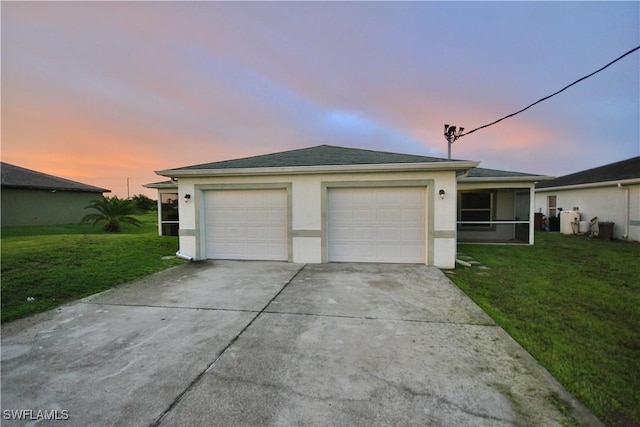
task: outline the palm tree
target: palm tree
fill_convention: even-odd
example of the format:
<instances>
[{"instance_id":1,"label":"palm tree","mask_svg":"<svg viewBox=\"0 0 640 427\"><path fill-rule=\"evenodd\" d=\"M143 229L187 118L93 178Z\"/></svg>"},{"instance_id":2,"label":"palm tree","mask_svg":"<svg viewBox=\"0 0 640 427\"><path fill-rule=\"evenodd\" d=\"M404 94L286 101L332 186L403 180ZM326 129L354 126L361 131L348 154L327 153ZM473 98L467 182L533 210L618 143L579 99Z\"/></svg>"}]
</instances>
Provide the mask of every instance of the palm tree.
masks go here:
<instances>
[{"instance_id":1,"label":"palm tree","mask_svg":"<svg viewBox=\"0 0 640 427\"><path fill-rule=\"evenodd\" d=\"M125 223L137 226L139 226L143 223L130 215L136 214L137 209L135 203L127 199L120 199L115 196L110 198L105 197L91 201L91 203L84 208L87 209L96 209L98 213L87 214L82 218L81 223L92 222L94 226L97 222L105 222L104 230L111 232L119 232L121 223Z\"/></svg>"}]
</instances>

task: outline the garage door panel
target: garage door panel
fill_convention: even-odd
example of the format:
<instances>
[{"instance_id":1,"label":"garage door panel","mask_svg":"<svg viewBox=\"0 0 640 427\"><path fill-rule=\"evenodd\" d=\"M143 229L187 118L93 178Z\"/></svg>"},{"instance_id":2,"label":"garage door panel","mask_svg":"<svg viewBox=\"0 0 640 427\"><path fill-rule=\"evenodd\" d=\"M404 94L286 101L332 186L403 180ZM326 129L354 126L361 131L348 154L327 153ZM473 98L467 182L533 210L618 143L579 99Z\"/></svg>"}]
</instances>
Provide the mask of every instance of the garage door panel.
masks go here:
<instances>
[{"instance_id":1,"label":"garage door panel","mask_svg":"<svg viewBox=\"0 0 640 427\"><path fill-rule=\"evenodd\" d=\"M356 262L424 262L425 256L425 193L424 188L414 187L410 188L341 188L328 190L328 243L329 261Z\"/></svg>"},{"instance_id":2,"label":"garage door panel","mask_svg":"<svg viewBox=\"0 0 640 427\"><path fill-rule=\"evenodd\" d=\"M252 224L265 224L269 221L266 220L266 212L262 211L252 211L254 210L246 212L246 214L242 220L243 223Z\"/></svg>"},{"instance_id":3,"label":"garage door panel","mask_svg":"<svg viewBox=\"0 0 640 427\"><path fill-rule=\"evenodd\" d=\"M280 210L269 210L266 214L266 222L270 224L272 224L281 220L282 219L282 215L287 213Z\"/></svg>"},{"instance_id":4,"label":"garage door panel","mask_svg":"<svg viewBox=\"0 0 640 427\"><path fill-rule=\"evenodd\" d=\"M262 242L248 242L246 246L248 254L248 255L253 256L258 256L263 253L265 253L268 249L269 247L270 246Z\"/></svg>"},{"instance_id":5,"label":"garage door panel","mask_svg":"<svg viewBox=\"0 0 640 427\"><path fill-rule=\"evenodd\" d=\"M372 232L370 228L360 227L355 227L350 234L350 240L356 240L359 242L371 242L375 241L375 236Z\"/></svg>"},{"instance_id":6,"label":"garage door panel","mask_svg":"<svg viewBox=\"0 0 640 427\"><path fill-rule=\"evenodd\" d=\"M377 246L377 256L382 257L397 257L399 249L397 245L389 245L381 244Z\"/></svg>"},{"instance_id":7,"label":"garage door panel","mask_svg":"<svg viewBox=\"0 0 640 427\"><path fill-rule=\"evenodd\" d=\"M393 223L393 222L398 220L397 216L398 212L397 209L385 209L377 212L376 219L376 223L380 224L384 224Z\"/></svg>"},{"instance_id":8,"label":"garage door panel","mask_svg":"<svg viewBox=\"0 0 640 427\"><path fill-rule=\"evenodd\" d=\"M337 243L343 242L347 242L353 239L353 234L354 230L352 228L346 227L337 226L333 228L334 236L335 234L333 241Z\"/></svg>"},{"instance_id":9,"label":"garage door panel","mask_svg":"<svg viewBox=\"0 0 640 427\"><path fill-rule=\"evenodd\" d=\"M286 229L283 228L281 229L270 228L265 230L265 237L269 239L269 241L285 241L287 237L287 233Z\"/></svg>"},{"instance_id":10,"label":"garage door panel","mask_svg":"<svg viewBox=\"0 0 640 427\"><path fill-rule=\"evenodd\" d=\"M380 206L392 206L390 207L398 206L399 202L399 198L397 194L390 192L382 192L377 194L376 193L375 202Z\"/></svg>"},{"instance_id":11,"label":"garage door panel","mask_svg":"<svg viewBox=\"0 0 640 427\"><path fill-rule=\"evenodd\" d=\"M399 230L395 227L379 227L376 231L376 240L381 242L393 242L397 241L398 234Z\"/></svg>"},{"instance_id":12,"label":"garage door panel","mask_svg":"<svg viewBox=\"0 0 640 427\"><path fill-rule=\"evenodd\" d=\"M212 191L205 193L205 208L206 246L207 258L214 259L279 260L288 260L287 209L287 201L286 190L231 190L229 191Z\"/></svg>"},{"instance_id":13,"label":"garage door panel","mask_svg":"<svg viewBox=\"0 0 640 427\"><path fill-rule=\"evenodd\" d=\"M351 261L356 262L365 262L375 256L374 248L370 245L360 244L348 244L350 245L343 244L339 244L334 247L334 255L339 258L344 258L348 257Z\"/></svg>"},{"instance_id":14,"label":"garage door panel","mask_svg":"<svg viewBox=\"0 0 640 427\"><path fill-rule=\"evenodd\" d=\"M261 241L269 237L269 231L263 227L247 227L246 234L245 238L249 241Z\"/></svg>"},{"instance_id":15,"label":"garage door panel","mask_svg":"<svg viewBox=\"0 0 640 427\"><path fill-rule=\"evenodd\" d=\"M357 212L350 216L351 221L362 224L369 225L376 223L376 213L369 211L361 211Z\"/></svg>"},{"instance_id":16,"label":"garage door panel","mask_svg":"<svg viewBox=\"0 0 640 427\"><path fill-rule=\"evenodd\" d=\"M424 213L423 209L403 209L401 213L401 219L402 223L416 223L422 220Z\"/></svg>"},{"instance_id":17,"label":"garage door panel","mask_svg":"<svg viewBox=\"0 0 640 427\"><path fill-rule=\"evenodd\" d=\"M270 253L276 253L287 254L288 252L288 245L286 244L272 244L267 247L267 251Z\"/></svg>"},{"instance_id":18,"label":"garage door panel","mask_svg":"<svg viewBox=\"0 0 640 427\"><path fill-rule=\"evenodd\" d=\"M421 243L424 239L423 234L423 230L417 227L405 227L400 230L400 236L403 242L411 244L414 243Z\"/></svg>"},{"instance_id":19,"label":"garage door panel","mask_svg":"<svg viewBox=\"0 0 640 427\"><path fill-rule=\"evenodd\" d=\"M216 226L212 226L214 227L209 227L210 233L216 236L228 237L229 229L228 227Z\"/></svg>"}]
</instances>

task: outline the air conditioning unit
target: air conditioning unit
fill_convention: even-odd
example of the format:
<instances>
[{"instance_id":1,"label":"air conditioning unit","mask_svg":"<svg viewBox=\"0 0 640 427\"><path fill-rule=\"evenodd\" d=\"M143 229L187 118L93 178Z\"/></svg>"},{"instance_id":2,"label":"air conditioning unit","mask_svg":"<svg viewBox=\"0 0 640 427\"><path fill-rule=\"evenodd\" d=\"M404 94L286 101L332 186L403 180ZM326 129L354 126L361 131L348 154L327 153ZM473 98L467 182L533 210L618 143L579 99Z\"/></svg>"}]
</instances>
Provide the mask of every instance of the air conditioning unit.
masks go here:
<instances>
[{"instance_id":1,"label":"air conditioning unit","mask_svg":"<svg viewBox=\"0 0 640 427\"><path fill-rule=\"evenodd\" d=\"M580 215L579 211L575 210L567 210L561 212L560 217L560 234L578 234L579 231Z\"/></svg>"}]
</instances>

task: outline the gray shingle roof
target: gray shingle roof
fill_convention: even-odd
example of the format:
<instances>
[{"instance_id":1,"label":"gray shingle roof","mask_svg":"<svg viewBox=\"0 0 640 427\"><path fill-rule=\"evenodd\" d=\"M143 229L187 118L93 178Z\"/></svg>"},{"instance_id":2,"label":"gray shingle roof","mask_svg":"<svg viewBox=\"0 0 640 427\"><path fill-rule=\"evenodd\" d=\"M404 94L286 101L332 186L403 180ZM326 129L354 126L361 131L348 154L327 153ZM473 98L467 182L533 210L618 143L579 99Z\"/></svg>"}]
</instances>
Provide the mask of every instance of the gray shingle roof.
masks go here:
<instances>
[{"instance_id":1,"label":"gray shingle roof","mask_svg":"<svg viewBox=\"0 0 640 427\"><path fill-rule=\"evenodd\" d=\"M157 189L164 188L177 188L178 186L177 182L174 182L170 180L165 181L152 183L151 183L143 185L143 187L148 188L153 188Z\"/></svg>"},{"instance_id":2,"label":"gray shingle roof","mask_svg":"<svg viewBox=\"0 0 640 427\"><path fill-rule=\"evenodd\" d=\"M47 190L68 191L92 192L97 193L110 192L110 190L85 184L43 173L20 167L3 162L0 162L1 182L1 187L6 188L37 189Z\"/></svg>"},{"instance_id":3,"label":"gray shingle roof","mask_svg":"<svg viewBox=\"0 0 640 427\"><path fill-rule=\"evenodd\" d=\"M508 180L542 181L552 179L552 177L533 173L519 172L508 171L496 169L476 168L472 168L466 176L461 177L460 181L470 180L468 181L481 180L487 180L494 179L503 181Z\"/></svg>"},{"instance_id":4,"label":"gray shingle roof","mask_svg":"<svg viewBox=\"0 0 640 427\"><path fill-rule=\"evenodd\" d=\"M196 170L260 168L279 167L328 166L363 165L369 164L420 163L446 162L451 161L446 159L416 155L403 154L333 146L329 145L318 146L244 158L182 167L173 170Z\"/></svg>"},{"instance_id":5,"label":"gray shingle roof","mask_svg":"<svg viewBox=\"0 0 640 427\"><path fill-rule=\"evenodd\" d=\"M539 176L541 175L520 172L508 171L492 169L480 168L475 168L470 170L470 171L466 178L518 178L535 176Z\"/></svg>"},{"instance_id":6,"label":"gray shingle roof","mask_svg":"<svg viewBox=\"0 0 640 427\"><path fill-rule=\"evenodd\" d=\"M594 168L559 177L553 180L535 185L537 189L595 183L616 181L640 178L640 156Z\"/></svg>"}]
</instances>

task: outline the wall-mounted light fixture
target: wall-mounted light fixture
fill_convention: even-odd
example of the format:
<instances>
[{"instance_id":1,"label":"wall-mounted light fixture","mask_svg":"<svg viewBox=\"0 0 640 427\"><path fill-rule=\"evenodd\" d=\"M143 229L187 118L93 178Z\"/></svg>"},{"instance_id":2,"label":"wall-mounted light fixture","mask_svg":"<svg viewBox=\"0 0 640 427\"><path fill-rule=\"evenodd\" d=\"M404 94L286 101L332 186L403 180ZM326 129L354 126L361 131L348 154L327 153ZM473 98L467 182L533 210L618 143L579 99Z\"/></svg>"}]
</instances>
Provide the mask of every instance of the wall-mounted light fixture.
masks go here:
<instances>
[{"instance_id":1,"label":"wall-mounted light fixture","mask_svg":"<svg viewBox=\"0 0 640 427\"><path fill-rule=\"evenodd\" d=\"M445 191L444 189L440 189L439 192L439 197L442 199L444 199L445 195Z\"/></svg>"},{"instance_id":2,"label":"wall-mounted light fixture","mask_svg":"<svg viewBox=\"0 0 640 427\"><path fill-rule=\"evenodd\" d=\"M189 194L185 194L184 199L186 204L187 203L188 203L191 198L191 195Z\"/></svg>"}]
</instances>

